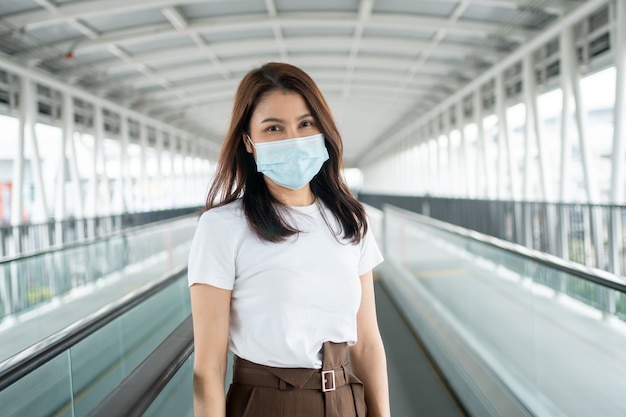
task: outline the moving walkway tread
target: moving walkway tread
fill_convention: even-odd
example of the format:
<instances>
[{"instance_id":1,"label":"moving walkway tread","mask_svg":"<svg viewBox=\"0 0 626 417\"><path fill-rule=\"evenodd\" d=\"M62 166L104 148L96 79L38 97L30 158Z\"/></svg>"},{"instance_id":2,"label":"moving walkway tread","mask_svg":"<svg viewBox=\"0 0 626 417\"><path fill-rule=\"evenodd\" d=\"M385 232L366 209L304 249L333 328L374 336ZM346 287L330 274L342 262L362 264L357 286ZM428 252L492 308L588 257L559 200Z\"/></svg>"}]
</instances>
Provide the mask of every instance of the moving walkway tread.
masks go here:
<instances>
[{"instance_id":1,"label":"moving walkway tread","mask_svg":"<svg viewBox=\"0 0 626 417\"><path fill-rule=\"evenodd\" d=\"M388 367L391 408L391 415L399 417L419 416L440 417L464 417L468 416L447 385L444 378L420 342L419 335L414 334L386 290L383 283L377 280L375 284L376 301L378 321L386 352Z\"/></svg>"}]
</instances>

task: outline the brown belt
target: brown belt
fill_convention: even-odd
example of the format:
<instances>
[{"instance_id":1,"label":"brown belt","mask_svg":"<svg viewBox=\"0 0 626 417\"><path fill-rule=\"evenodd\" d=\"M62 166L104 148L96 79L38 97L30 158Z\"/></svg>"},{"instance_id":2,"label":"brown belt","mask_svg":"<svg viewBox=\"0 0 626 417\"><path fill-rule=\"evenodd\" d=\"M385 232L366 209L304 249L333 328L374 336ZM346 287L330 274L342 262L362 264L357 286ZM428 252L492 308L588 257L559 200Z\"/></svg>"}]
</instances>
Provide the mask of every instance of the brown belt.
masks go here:
<instances>
[{"instance_id":1,"label":"brown belt","mask_svg":"<svg viewBox=\"0 0 626 417\"><path fill-rule=\"evenodd\" d=\"M283 390L292 389L319 390L323 392L328 392L333 391L337 388L350 384L349 371L347 368L347 362L331 369L319 370L300 368L276 368L255 364L240 358L236 357L233 375L233 382L236 383L263 386Z\"/></svg>"}]
</instances>

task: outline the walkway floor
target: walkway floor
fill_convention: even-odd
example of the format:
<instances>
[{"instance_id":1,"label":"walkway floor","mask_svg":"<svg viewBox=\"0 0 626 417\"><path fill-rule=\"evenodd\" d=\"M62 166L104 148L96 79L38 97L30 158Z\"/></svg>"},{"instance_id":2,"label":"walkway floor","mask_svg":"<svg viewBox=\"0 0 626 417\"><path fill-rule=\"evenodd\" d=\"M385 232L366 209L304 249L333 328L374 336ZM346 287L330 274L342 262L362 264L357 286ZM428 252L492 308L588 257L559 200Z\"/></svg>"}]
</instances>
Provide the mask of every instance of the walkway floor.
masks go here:
<instances>
[{"instance_id":1,"label":"walkway floor","mask_svg":"<svg viewBox=\"0 0 626 417\"><path fill-rule=\"evenodd\" d=\"M377 282L375 287L378 319L387 357L390 391L391 410L394 417L428 416L433 417L464 417L465 415L442 381L439 375L417 339L410 330L383 286Z\"/></svg>"}]
</instances>

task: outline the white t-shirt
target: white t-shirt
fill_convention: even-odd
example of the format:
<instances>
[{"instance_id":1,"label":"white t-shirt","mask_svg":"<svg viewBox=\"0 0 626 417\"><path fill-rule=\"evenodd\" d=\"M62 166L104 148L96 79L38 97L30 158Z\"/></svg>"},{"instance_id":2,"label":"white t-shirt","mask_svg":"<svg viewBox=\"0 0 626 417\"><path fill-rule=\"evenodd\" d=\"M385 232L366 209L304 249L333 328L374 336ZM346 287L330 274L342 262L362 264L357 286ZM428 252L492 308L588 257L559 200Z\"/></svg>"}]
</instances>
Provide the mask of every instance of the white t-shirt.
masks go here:
<instances>
[{"instance_id":1,"label":"white t-shirt","mask_svg":"<svg viewBox=\"0 0 626 417\"><path fill-rule=\"evenodd\" d=\"M358 245L333 235L320 211L325 210L325 217L334 230L339 230L338 224L329 210L316 203L309 206L288 208L289 221L294 221L301 233L279 243L264 242L251 231L244 214L241 199L226 205L212 209L202 214L194 236L189 255L188 280L190 286L197 283L206 284L232 291L229 346L230 351L242 358L260 364L278 367L321 368L321 348L324 341L357 343L356 315L361 301L361 289L359 276L369 271L384 259L371 233L367 234Z\"/></svg>"}]
</instances>

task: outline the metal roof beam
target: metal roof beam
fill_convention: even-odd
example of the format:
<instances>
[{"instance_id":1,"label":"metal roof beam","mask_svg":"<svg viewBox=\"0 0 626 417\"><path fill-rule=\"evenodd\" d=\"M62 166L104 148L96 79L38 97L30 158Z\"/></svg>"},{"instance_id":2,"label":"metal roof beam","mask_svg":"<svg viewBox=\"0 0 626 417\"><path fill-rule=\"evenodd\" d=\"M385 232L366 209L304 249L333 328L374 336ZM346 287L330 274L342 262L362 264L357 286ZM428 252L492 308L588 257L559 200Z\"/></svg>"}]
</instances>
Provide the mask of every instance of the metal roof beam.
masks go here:
<instances>
[{"instance_id":1,"label":"metal roof beam","mask_svg":"<svg viewBox=\"0 0 626 417\"><path fill-rule=\"evenodd\" d=\"M174 7L181 4L187 4L204 3L211 0L164 0L113 0L93 2L75 2L63 4L56 7L47 0L36 0L41 5L48 10L29 11L15 15L12 19L17 26L29 29L47 26L73 19L123 13L154 8ZM537 8L536 0L471 0L471 4L509 8L532 7ZM570 6L570 2L563 0L552 0L548 6L540 8L548 13L562 14Z\"/></svg>"},{"instance_id":2,"label":"metal roof beam","mask_svg":"<svg viewBox=\"0 0 626 417\"><path fill-rule=\"evenodd\" d=\"M237 85L238 80L234 79L229 81L212 81L186 84L171 88L166 90L144 95L139 95L134 97L134 101L154 102L160 105L169 106L174 101L182 98L187 100L192 101L207 94L226 92L232 96L233 92ZM403 89L426 91L438 85L445 86L452 92L451 89L458 84L458 80L453 77L444 77L436 75L432 75L407 84ZM378 72L372 72L368 73L359 73L354 75L354 82L355 86L363 85L382 86L390 91L398 87L394 85L394 80L389 78L388 73ZM329 86L336 86L342 78L342 72L325 71L327 72L315 72L316 83L323 89Z\"/></svg>"},{"instance_id":3,"label":"metal roof beam","mask_svg":"<svg viewBox=\"0 0 626 417\"><path fill-rule=\"evenodd\" d=\"M326 27L345 27L354 28L356 23L354 14L338 13L324 13L311 15L301 14L293 14L255 20L260 16L252 15L222 22L217 26L214 19L200 19L192 21L187 28L188 33L215 34L242 31L253 31L272 27L275 23L284 28L310 26L321 28ZM502 26L494 23L458 21L452 25L447 18L424 17L389 14L373 14L368 21L367 28L387 29L405 33L421 32L432 30L445 29L448 33L469 34L485 37L493 33L498 33ZM122 43L138 43L150 40L163 40L173 37L180 36L180 32L172 28L170 23L164 23L117 31L102 35L97 39L64 41L48 44L49 47L65 50L73 47L74 51L87 52L99 51L111 44ZM523 42L538 32L514 26L504 38L516 42ZM29 55L30 51L26 50L13 56L19 60L23 55Z\"/></svg>"},{"instance_id":4,"label":"metal roof beam","mask_svg":"<svg viewBox=\"0 0 626 417\"><path fill-rule=\"evenodd\" d=\"M182 98L166 103L156 103L142 107L142 111L146 111L151 117L160 118L164 115L180 113L200 106L213 104L217 102L224 102L232 100L233 93L231 91L222 93L208 93L205 95L200 95L192 100ZM449 93L446 91L432 91L432 89L406 88L398 98L418 99L421 97L435 98L438 100L445 98ZM380 97L389 97L389 93L390 89L386 86L379 86L368 84L362 85L353 85L353 95L374 95ZM331 85L327 85L327 88L336 90L339 93L342 89L343 83L339 82ZM328 99L332 98L334 94L325 93ZM324 89L322 84L319 88Z\"/></svg>"},{"instance_id":5,"label":"metal roof beam","mask_svg":"<svg viewBox=\"0 0 626 417\"><path fill-rule=\"evenodd\" d=\"M397 40L391 43L386 38L371 38L361 42L360 54L370 55L380 53L384 59L394 54L404 55L408 57L413 56L421 51L433 51L447 55L462 57L470 55L471 49L466 46L438 44L434 45L431 41L411 40ZM121 63L115 59L98 63L98 69L103 71L127 68L132 67L139 62L146 63L168 62L175 58L180 59L198 57L198 48L194 47L173 48L142 54L136 54ZM324 48L331 52L343 53L350 50L353 40L345 37L292 37L283 41L288 48L297 48L304 51L309 47L314 48L319 46L320 42L324 42ZM277 50L273 45L268 45L267 40L257 39L246 41L236 41L213 43L210 48L213 54L230 56L256 54L260 51ZM493 63L498 62L506 54L495 51L481 51L480 58L486 62ZM68 74L74 75L82 70L79 67Z\"/></svg>"},{"instance_id":6,"label":"metal roof beam","mask_svg":"<svg viewBox=\"0 0 626 417\"><path fill-rule=\"evenodd\" d=\"M163 8L178 5L184 2L174 0L109 0L107 1L85 1L66 3L60 5L51 13L47 10L41 10L29 11L13 15L11 19L16 26L30 30L69 21L69 20L126 13L142 10L157 8ZM185 0L184 4L205 3L208 1L219 1L217 0ZM47 0L38 0L39 4L47 3Z\"/></svg>"},{"instance_id":7,"label":"metal roof beam","mask_svg":"<svg viewBox=\"0 0 626 417\"><path fill-rule=\"evenodd\" d=\"M177 31L183 31L187 29L190 23L187 20L178 9L177 7L166 7L162 9L161 8L161 12L167 19Z\"/></svg>"}]
</instances>

